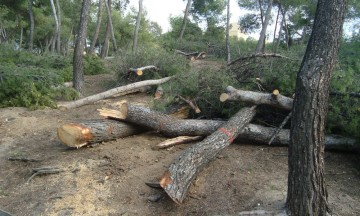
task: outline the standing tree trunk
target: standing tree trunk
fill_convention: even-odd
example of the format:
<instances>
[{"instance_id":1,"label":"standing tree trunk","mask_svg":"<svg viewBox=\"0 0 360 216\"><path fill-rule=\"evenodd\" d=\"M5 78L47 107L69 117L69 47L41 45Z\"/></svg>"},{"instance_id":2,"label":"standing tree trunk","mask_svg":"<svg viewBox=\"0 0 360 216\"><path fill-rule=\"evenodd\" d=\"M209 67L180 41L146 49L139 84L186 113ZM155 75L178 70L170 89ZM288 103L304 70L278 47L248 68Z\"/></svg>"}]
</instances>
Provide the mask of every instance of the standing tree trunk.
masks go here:
<instances>
[{"instance_id":1,"label":"standing tree trunk","mask_svg":"<svg viewBox=\"0 0 360 216\"><path fill-rule=\"evenodd\" d=\"M80 20L80 24L78 32L76 39L74 52L73 63L73 82L75 90L77 90L82 96L83 94L84 79L83 66L83 56L84 48L86 40L87 24L88 20L88 16L90 8L91 0L83 0Z\"/></svg>"},{"instance_id":2,"label":"standing tree trunk","mask_svg":"<svg viewBox=\"0 0 360 216\"><path fill-rule=\"evenodd\" d=\"M318 2L312 34L302 63L298 74L296 86L296 94L292 111L293 115L290 136L289 157L288 161L289 167L287 205L287 210L290 215L325 215L330 210L328 206L326 185L324 179L324 156L325 128L326 118L328 111L329 86L332 72L336 64L336 58L342 32L342 26L346 9L346 0L319 0Z\"/></svg>"},{"instance_id":3,"label":"standing tree trunk","mask_svg":"<svg viewBox=\"0 0 360 216\"><path fill-rule=\"evenodd\" d=\"M107 56L109 47L110 30L110 28L109 19L107 19L107 23L106 28L105 37L103 46L101 50L101 55L100 53L101 58L105 58Z\"/></svg>"},{"instance_id":4,"label":"standing tree trunk","mask_svg":"<svg viewBox=\"0 0 360 216\"><path fill-rule=\"evenodd\" d=\"M57 43L56 48L58 53L62 52L61 51L61 11L60 7L59 0L56 0L56 8L58 20L57 38L56 43Z\"/></svg>"},{"instance_id":5,"label":"standing tree trunk","mask_svg":"<svg viewBox=\"0 0 360 216\"><path fill-rule=\"evenodd\" d=\"M57 41L57 36L59 32L59 23L57 13L55 8L54 1L52 0L50 0L51 7L54 19L55 24L54 31L54 40L52 42L51 50L53 53L55 49L56 39Z\"/></svg>"},{"instance_id":6,"label":"standing tree trunk","mask_svg":"<svg viewBox=\"0 0 360 216\"><path fill-rule=\"evenodd\" d=\"M227 59L227 60L228 65L231 61L230 48L229 36L230 20L230 0L228 0L227 3L227 16L226 33L226 43Z\"/></svg>"},{"instance_id":7,"label":"standing tree trunk","mask_svg":"<svg viewBox=\"0 0 360 216\"><path fill-rule=\"evenodd\" d=\"M187 21L189 13L189 11L191 6L192 0L188 0L185 11L182 24L181 31L179 37L180 41L182 39L185 31Z\"/></svg>"},{"instance_id":8,"label":"standing tree trunk","mask_svg":"<svg viewBox=\"0 0 360 216\"><path fill-rule=\"evenodd\" d=\"M108 21L110 29L111 36L113 45L113 49L116 53L117 49L117 46L115 37L112 23L111 12L111 0L106 1L106 0L105 1L105 6L106 6Z\"/></svg>"},{"instance_id":9,"label":"standing tree trunk","mask_svg":"<svg viewBox=\"0 0 360 216\"><path fill-rule=\"evenodd\" d=\"M98 12L97 17L97 22L95 31L93 37L89 52L91 55L94 51L94 47L95 49L96 42L98 38L99 33L101 25L102 15L102 4L103 0L99 0Z\"/></svg>"},{"instance_id":10,"label":"standing tree trunk","mask_svg":"<svg viewBox=\"0 0 360 216\"><path fill-rule=\"evenodd\" d=\"M268 7L266 11L265 18L265 20L262 26L262 31L261 29L260 35L256 48L255 52L256 54L261 52L265 44L265 40L267 28L268 25L271 17L271 12L273 0L269 0Z\"/></svg>"},{"instance_id":11,"label":"standing tree trunk","mask_svg":"<svg viewBox=\"0 0 360 216\"><path fill-rule=\"evenodd\" d=\"M277 52L280 42L282 29L284 25L285 17L286 12L284 12L282 16L282 19L280 25L278 35L278 39L277 37L276 43L273 50L273 53L277 53ZM279 8L280 12L282 10L280 5L279 4Z\"/></svg>"},{"instance_id":12,"label":"standing tree trunk","mask_svg":"<svg viewBox=\"0 0 360 216\"><path fill-rule=\"evenodd\" d=\"M32 8L32 0L28 0L28 9L30 24L30 30L29 35L28 48L31 53L33 49L33 43L34 27L34 18Z\"/></svg>"},{"instance_id":13,"label":"standing tree trunk","mask_svg":"<svg viewBox=\"0 0 360 216\"><path fill-rule=\"evenodd\" d=\"M140 26L141 19L142 13L142 4L143 0L139 0L139 9L137 17L135 30L134 33L134 37L132 50L135 51L137 50L138 36L138 34Z\"/></svg>"}]
</instances>

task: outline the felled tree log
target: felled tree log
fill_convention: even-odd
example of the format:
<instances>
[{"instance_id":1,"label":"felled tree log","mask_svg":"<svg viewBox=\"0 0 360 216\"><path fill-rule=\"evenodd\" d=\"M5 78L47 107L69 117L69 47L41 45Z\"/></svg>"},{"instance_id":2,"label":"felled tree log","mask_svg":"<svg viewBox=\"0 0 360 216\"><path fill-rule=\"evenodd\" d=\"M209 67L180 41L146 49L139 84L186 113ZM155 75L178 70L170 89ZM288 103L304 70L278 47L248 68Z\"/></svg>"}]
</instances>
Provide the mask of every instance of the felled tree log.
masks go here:
<instances>
[{"instance_id":1,"label":"felled tree log","mask_svg":"<svg viewBox=\"0 0 360 216\"><path fill-rule=\"evenodd\" d=\"M180 50L175 50L175 54L176 53L183 55L192 60L195 60L201 58L205 58L206 56L206 52L197 52L187 53Z\"/></svg>"},{"instance_id":2,"label":"felled tree log","mask_svg":"<svg viewBox=\"0 0 360 216\"><path fill-rule=\"evenodd\" d=\"M143 75L143 71L146 70L152 69L159 70L156 66L152 65L147 65L149 66L146 66L138 68L131 68L127 71L130 72L135 72L138 76L142 76Z\"/></svg>"},{"instance_id":3,"label":"felled tree log","mask_svg":"<svg viewBox=\"0 0 360 216\"><path fill-rule=\"evenodd\" d=\"M140 126L108 119L100 119L96 120L88 120L80 123L76 123L66 124L62 126L57 129L57 133L59 138L62 143L70 147L79 148L89 144L102 142L116 139L140 133L146 130L145 128Z\"/></svg>"},{"instance_id":4,"label":"felled tree log","mask_svg":"<svg viewBox=\"0 0 360 216\"><path fill-rule=\"evenodd\" d=\"M209 120L180 119L143 107L130 104L124 101L112 105L114 109L99 109L100 115L111 118L117 119L136 124L158 131L167 136L173 137L182 136L205 136L209 135L219 128L226 122L223 121ZM239 136L238 141L256 142L262 144L267 144L277 129L253 124L249 124L241 133L241 136ZM325 146L326 150L332 149L335 150L354 150L359 149L356 139L334 135L327 135L325 141ZM273 137L272 145L288 146L289 142L290 132L286 129L282 129Z\"/></svg>"},{"instance_id":5,"label":"felled tree log","mask_svg":"<svg viewBox=\"0 0 360 216\"><path fill-rule=\"evenodd\" d=\"M118 94L124 92L130 91L134 89L138 89L145 86L156 85L158 85L166 82L170 80L172 77L167 77L162 79L154 80L147 80L134 83L124 86L119 87L94 95L87 97L74 101L68 102L58 103L58 108L63 109L69 109L78 107L98 101L112 96L113 95Z\"/></svg>"},{"instance_id":6,"label":"felled tree log","mask_svg":"<svg viewBox=\"0 0 360 216\"><path fill-rule=\"evenodd\" d=\"M229 86L225 89L225 93L221 94L220 96L220 100L221 102L230 101L241 101L250 103L255 104L264 104L283 109L290 111L291 111L293 102L293 99L282 95L277 91L275 91L272 93L263 93L250 91L238 90L231 86Z\"/></svg>"},{"instance_id":7,"label":"felled tree log","mask_svg":"<svg viewBox=\"0 0 360 216\"><path fill-rule=\"evenodd\" d=\"M187 149L180 155L175 160L164 174L160 181L160 185L164 189L171 199L177 203L182 203L185 197L189 187L192 181L202 169L206 165L223 149L232 143L234 140L255 115L256 111L255 112L256 105L251 108L243 108L221 127L202 141L194 145Z\"/></svg>"},{"instance_id":8,"label":"felled tree log","mask_svg":"<svg viewBox=\"0 0 360 216\"><path fill-rule=\"evenodd\" d=\"M163 114L163 113L151 110L145 107L133 105L125 101L120 101L122 102L115 103L111 105L111 109L103 108L98 110L101 116L117 119L132 123L137 124L151 128L162 133L167 136L173 137L180 136L200 136L206 134L210 134L221 126L223 122L218 121L214 124L206 120L188 120L178 119L169 115Z\"/></svg>"}]
</instances>

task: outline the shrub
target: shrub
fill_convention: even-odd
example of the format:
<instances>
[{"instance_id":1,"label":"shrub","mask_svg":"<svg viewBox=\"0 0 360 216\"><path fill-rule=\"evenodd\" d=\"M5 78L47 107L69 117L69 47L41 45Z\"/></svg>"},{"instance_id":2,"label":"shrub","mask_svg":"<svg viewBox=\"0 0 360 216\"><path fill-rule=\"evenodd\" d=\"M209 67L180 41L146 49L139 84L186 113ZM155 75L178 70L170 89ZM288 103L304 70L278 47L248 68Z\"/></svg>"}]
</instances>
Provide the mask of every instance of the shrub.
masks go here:
<instances>
[{"instance_id":1,"label":"shrub","mask_svg":"<svg viewBox=\"0 0 360 216\"><path fill-rule=\"evenodd\" d=\"M108 73L107 67L105 65L105 61L95 55L85 55L84 58L84 74L87 75L92 75Z\"/></svg>"},{"instance_id":2,"label":"shrub","mask_svg":"<svg viewBox=\"0 0 360 216\"><path fill-rule=\"evenodd\" d=\"M54 97L60 97L62 93L67 97L74 97L75 93L72 89L57 88L65 82L71 80L72 74L70 59L62 56L56 56L52 55L42 56L37 55L23 51L22 52L14 50L9 46L2 46L0 48L0 107L15 106L21 106L36 109L46 106L53 107L55 106Z\"/></svg>"}]
</instances>

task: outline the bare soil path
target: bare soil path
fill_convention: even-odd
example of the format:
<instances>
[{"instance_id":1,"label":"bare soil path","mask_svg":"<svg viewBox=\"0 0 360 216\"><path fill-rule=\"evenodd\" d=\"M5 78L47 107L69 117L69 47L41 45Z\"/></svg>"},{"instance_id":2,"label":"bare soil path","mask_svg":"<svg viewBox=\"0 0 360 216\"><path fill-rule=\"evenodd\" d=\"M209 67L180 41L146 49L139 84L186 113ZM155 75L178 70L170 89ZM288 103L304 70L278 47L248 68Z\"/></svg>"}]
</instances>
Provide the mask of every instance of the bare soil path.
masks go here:
<instances>
[{"instance_id":1,"label":"bare soil path","mask_svg":"<svg viewBox=\"0 0 360 216\"><path fill-rule=\"evenodd\" d=\"M103 106L104 101L67 111L48 109L32 111L22 108L12 108L0 109L0 209L16 215L141 215L239 215L240 211L281 209L286 199L287 179L287 148L239 144L234 144L224 150L199 176L191 187L189 195L184 204L176 205L160 190L146 186L145 182L158 180L171 162L188 144L183 145L164 150L152 150L151 147L166 139L153 132L138 135L81 149L69 149L57 139L56 128L63 124L81 120L99 118L96 109ZM329 193L329 199L334 215L360 215L360 158L358 154L352 153L326 152L326 177ZM116 79L109 75L99 75L86 78L86 93L91 94L102 91ZM55 167L63 169L61 173L36 176L27 182L32 173L32 169L39 167ZM148 104L152 99L144 93L122 97L134 102ZM9 161L8 157L19 157L40 160L35 162ZM148 200L160 199L156 202Z\"/></svg>"}]
</instances>

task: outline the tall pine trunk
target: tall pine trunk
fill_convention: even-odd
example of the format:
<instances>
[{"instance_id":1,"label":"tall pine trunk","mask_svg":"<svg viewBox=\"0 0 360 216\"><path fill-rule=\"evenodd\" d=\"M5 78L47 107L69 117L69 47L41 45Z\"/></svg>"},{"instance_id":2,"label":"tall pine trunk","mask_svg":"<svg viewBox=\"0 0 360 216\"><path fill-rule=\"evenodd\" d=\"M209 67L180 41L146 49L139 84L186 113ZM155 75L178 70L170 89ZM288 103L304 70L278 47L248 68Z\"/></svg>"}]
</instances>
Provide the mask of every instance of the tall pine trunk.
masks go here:
<instances>
[{"instance_id":1,"label":"tall pine trunk","mask_svg":"<svg viewBox=\"0 0 360 216\"><path fill-rule=\"evenodd\" d=\"M227 59L226 59L228 64L229 62L230 64L231 59L230 50L229 32L230 26L230 0L227 0L227 16L226 33L226 45Z\"/></svg>"},{"instance_id":2,"label":"tall pine trunk","mask_svg":"<svg viewBox=\"0 0 360 216\"><path fill-rule=\"evenodd\" d=\"M324 176L324 156L325 126L328 110L329 87L331 78L331 74L336 64L336 60L342 32L342 27L346 10L346 0L319 0L317 7L313 29L302 64L298 73L296 85L296 92L292 112L292 122L290 134L289 157L288 161L289 167L287 205L289 215L325 215L329 211L327 197L327 191Z\"/></svg>"},{"instance_id":3,"label":"tall pine trunk","mask_svg":"<svg viewBox=\"0 0 360 216\"><path fill-rule=\"evenodd\" d=\"M263 22L261 33L260 31L260 35L256 48L255 53L259 53L262 52L263 48L265 44L265 40L266 36L267 27L269 23L271 16L271 12L273 0L269 0L268 7L266 11L264 23Z\"/></svg>"},{"instance_id":4,"label":"tall pine trunk","mask_svg":"<svg viewBox=\"0 0 360 216\"><path fill-rule=\"evenodd\" d=\"M95 30L92 41L89 52L91 55L94 51L94 50L98 37L100 31L102 16L102 4L103 0L99 0L98 10L97 19L96 29Z\"/></svg>"},{"instance_id":5,"label":"tall pine trunk","mask_svg":"<svg viewBox=\"0 0 360 216\"><path fill-rule=\"evenodd\" d=\"M179 39L182 39L185 31L187 21L189 13L190 8L191 6L192 0L188 0L185 10L185 11L184 15L181 29L179 37Z\"/></svg>"},{"instance_id":6,"label":"tall pine trunk","mask_svg":"<svg viewBox=\"0 0 360 216\"><path fill-rule=\"evenodd\" d=\"M111 31L109 21L109 19L107 19L107 23L106 27L105 36L104 42L101 50L101 55L100 53L101 58L105 58L107 56L109 47L110 31Z\"/></svg>"},{"instance_id":7,"label":"tall pine trunk","mask_svg":"<svg viewBox=\"0 0 360 216\"><path fill-rule=\"evenodd\" d=\"M143 0L139 0L139 9L136 22L136 26L134 32L134 37L132 50L135 52L137 50L138 38L138 34L140 26L141 19L142 13L142 9L143 5L142 7Z\"/></svg>"},{"instance_id":8,"label":"tall pine trunk","mask_svg":"<svg viewBox=\"0 0 360 216\"><path fill-rule=\"evenodd\" d=\"M33 44L34 28L34 19L32 7L32 0L28 0L28 9L30 24L30 29L28 43L28 49L31 53L33 49Z\"/></svg>"},{"instance_id":9,"label":"tall pine trunk","mask_svg":"<svg viewBox=\"0 0 360 216\"><path fill-rule=\"evenodd\" d=\"M90 8L91 0L83 0L81 13L79 30L76 39L74 52L73 63L73 82L75 90L76 90L81 94L79 95L83 95L84 91L83 87L84 85L83 59L83 54L85 46L87 28L88 16Z\"/></svg>"},{"instance_id":10,"label":"tall pine trunk","mask_svg":"<svg viewBox=\"0 0 360 216\"><path fill-rule=\"evenodd\" d=\"M106 1L106 0L105 1L105 5L106 7L108 19L109 26L110 30L111 37L112 39L113 49L116 53L117 49L117 46L115 37L112 23L111 12L111 0Z\"/></svg>"},{"instance_id":11,"label":"tall pine trunk","mask_svg":"<svg viewBox=\"0 0 360 216\"><path fill-rule=\"evenodd\" d=\"M61 51L61 11L59 1L60 0L56 0L56 7L58 22L57 37L56 44L57 42L56 46L57 52L60 53Z\"/></svg>"}]
</instances>

